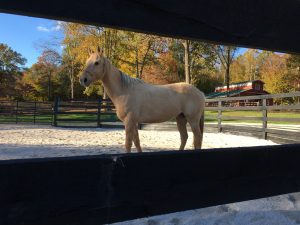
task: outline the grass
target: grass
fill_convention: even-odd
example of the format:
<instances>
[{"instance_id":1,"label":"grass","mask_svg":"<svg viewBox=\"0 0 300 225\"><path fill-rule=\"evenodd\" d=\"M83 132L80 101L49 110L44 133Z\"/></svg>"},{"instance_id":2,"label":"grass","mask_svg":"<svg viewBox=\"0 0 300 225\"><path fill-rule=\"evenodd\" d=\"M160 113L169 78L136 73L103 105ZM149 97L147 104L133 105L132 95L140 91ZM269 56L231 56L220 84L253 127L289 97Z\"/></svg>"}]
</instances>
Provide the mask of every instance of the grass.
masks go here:
<instances>
[{"instance_id":1,"label":"grass","mask_svg":"<svg viewBox=\"0 0 300 225\"><path fill-rule=\"evenodd\" d=\"M247 120L247 117L262 117L262 112L258 111L223 111L221 116L231 116L240 117L244 117L246 118L242 120L232 119L222 119L222 122L226 122L247 123L255 123L263 121L261 120ZM275 112L268 112L268 117L273 118L295 118L300 119L300 112L279 112L273 111ZM217 118L218 112L216 111L205 111L205 115L206 119L204 119L208 122L217 122ZM276 124L299 124L299 122L290 122L274 121L270 121L267 123Z\"/></svg>"},{"instance_id":2,"label":"grass","mask_svg":"<svg viewBox=\"0 0 300 225\"><path fill-rule=\"evenodd\" d=\"M260 123L262 120L247 120L247 117L262 117L262 112L256 111L226 111L222 112L222 116L227 116L246 117L242 120L230 119L223 119L222 122L227 123L231 122L240 123ZM79 126L85 124L90 124L97 125L97 115L81 114L72 114L66 115L62 114L57 116L58 119L75 119L86 120L78 122L70 121L66 122L58 121L58 125L63 124L67 124L69 125L76 124ZM296 118L300 119L300 112L268 112L268 117L275 118ZM48 114L44 115L37 115L35 118L36 123L44 123L51 124L53 119L52 114ZM217 115L218 115L217 111L205 111L205 122L212 122L217 123ZM0 123L16 123L16 116L14 115L9 116L5 115L0 115ZM33 115L18 115L18 122L33 123L34 119ZM101 115L101 122L112 122L119 121L116 115ZM269 121L268 123L273 124L299 124L298 122L293 122Z\"/></svg>"},{"instance_id":3,"label":"grass","mask_svg":"<svg viewBox=\"0 0 300 225\"><path fill-rule=\"evenodd\" d=\"M57 115L58 120L59 119L75 119L86 120L85 122L93 123L97 123L97 115L79 114L71 114L69 115ZM51 114L47 114L45 115L41 115L35 116L35 119L36 123L46 123L51 124L53 120L53 115ZM12 116L6 115L0 115L0 123L16 123L16 115L10 115ZM34 116L32 115L20 115L17 117L17 121L20 122L29 123L33 123L34 121ZM101 122L104 122L119 121L116 115L102 115L100 116ZM74 123L74 121L70 122L68 122L68 124L70 123ZM59 120L58 123L62 123ZM82 123L84 122L83 120Z\"/></svg>"},{"instance_id":4,"label":"grass","mask_svg":"<svg viewBox=\"0 0 300 225\"><path fill-rule=\"evenodd\" d=\"M0 122L8 123L9 122L16 122L16 119L17 119L18 122L32 122L33 124L34 118L33 116L24 115L20 115L16 118L16 115L0 115ZM52 121L52 114L47 114L49 115L37 115L35 118L36 123L51 123Z\"/></svg>"}]
</instances>

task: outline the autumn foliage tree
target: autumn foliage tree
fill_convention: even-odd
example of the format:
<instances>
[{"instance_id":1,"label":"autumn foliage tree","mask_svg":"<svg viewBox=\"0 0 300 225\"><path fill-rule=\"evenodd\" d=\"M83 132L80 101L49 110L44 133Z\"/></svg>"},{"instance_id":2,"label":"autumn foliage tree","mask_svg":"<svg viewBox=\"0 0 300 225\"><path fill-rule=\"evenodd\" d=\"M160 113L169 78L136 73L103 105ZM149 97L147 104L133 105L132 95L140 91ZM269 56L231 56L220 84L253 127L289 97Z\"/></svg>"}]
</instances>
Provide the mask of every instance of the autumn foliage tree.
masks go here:
<instances>
[{"instance_id":1,"label":"autumn foliage tree","mask_svg":"<svg viewBox=\"0 0 300 225\"><path fill-rule=\"evenodd\" d=\"M300 56L250 49L242 53L235 47L231 46L217 45L196 41L186 41L108 28L72 23L60 22L63 33L63 39L60 44L62 48L58 52L50 48L45 48L37 62L27 69L23 68L26 60L19 54L4 44L0 44L0 97L8 98L12 96L29 100L53 100L56 95L64 99L75 99L96 98L106 95L100 80L87 88L83 88L78 81L78 76L81 72L89 55L89 49L95 50L99 45L104 52L105 57L109 59L112 64L130 76L141 79L154 84L165 84L186 81L185 71L189 71L189 82L207 94L213 92L215 87L224 83L228 85L232 82L238 82L257 79L263 80L267 91L274 93L295 91L300 89Z\"/></svg>"}]
</instances>

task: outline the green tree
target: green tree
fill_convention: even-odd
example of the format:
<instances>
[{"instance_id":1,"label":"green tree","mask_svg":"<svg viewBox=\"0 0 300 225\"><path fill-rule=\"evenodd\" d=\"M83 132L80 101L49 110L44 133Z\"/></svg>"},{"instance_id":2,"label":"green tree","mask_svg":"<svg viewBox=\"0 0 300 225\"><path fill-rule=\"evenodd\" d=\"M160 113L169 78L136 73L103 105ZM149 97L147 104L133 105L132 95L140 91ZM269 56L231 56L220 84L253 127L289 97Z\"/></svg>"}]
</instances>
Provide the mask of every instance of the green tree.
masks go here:
<instances>
[{"instance_id":1,"label":"green tree","mask_svg":"<svg viewBox=\"0 0 300 225\"><path fill-rule=\"evenodd\" d=\"M0 43L0 97L3 98L11 98L16 96L17 94L17 90L15 89L16 83L18 80L22 78L22 71L23 71L26 60L21 54L13 50L7 45L6 44Z\"/></svg>"}]
</instances>

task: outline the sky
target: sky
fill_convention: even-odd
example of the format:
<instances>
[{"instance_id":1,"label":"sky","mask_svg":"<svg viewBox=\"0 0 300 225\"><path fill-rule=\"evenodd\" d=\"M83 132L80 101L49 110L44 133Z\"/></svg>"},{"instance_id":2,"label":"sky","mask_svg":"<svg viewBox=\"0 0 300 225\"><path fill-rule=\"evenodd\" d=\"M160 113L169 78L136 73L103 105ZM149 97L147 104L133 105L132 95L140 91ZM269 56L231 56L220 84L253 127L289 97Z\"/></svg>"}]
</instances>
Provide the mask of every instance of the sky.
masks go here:
<instances>
[{"instance_id":1,"label":"sky","mask_svg":"<svg viewBox=\"0 0 300 225\"><path fill-rule=\"evenodd\" d=\"M27 59L26 67L31 67L37 60L42 51L42 48L38 46L48 43L55 43L56 49L59 53L61 50L60 43L63 38L63 34L62 30L60 26L60 21L45 19L23 16L8 14L0 13L0 43L6 44ZM247 49L241 48L237 54L242 54Z\"/></svg>"},{"instance_id":2,"label":"sky","mask_svg":"<svg viewBox=\"0 0 300 225\"><path fill-rule=\"evenodd\" d=\"M59 21L44 19L22 16L12 15L8 14L0 13L0 43L6 44L27 59L26 67L29 67L36 62L38 57L42 53L42 48L39 46L48 42L57 43L57 51L60 47L59 42L62 39L63 35L59 22Z\"/></svg>"}]
</instances>

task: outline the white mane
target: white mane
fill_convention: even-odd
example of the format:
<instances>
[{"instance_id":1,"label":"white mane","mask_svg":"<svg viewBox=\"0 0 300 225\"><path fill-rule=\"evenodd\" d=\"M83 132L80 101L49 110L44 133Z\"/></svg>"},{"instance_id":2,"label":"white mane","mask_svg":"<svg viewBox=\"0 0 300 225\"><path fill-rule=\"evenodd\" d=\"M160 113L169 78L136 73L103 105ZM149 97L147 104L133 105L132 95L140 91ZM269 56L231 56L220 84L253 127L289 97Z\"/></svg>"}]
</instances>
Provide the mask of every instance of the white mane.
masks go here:
<instances>
[{"instance_id":1,"label":"white mane","mask_svg":"<svg viewBox=\"0 0 300 225\"><path fill-rule=\"evenodd\" d=\"M137 78L133 78L126 74L120 71L120 75L121 79L122 87L127 88L129 88L138 84L144 83L144 81L140 79Z\"/></svg>"}]
</instances>

